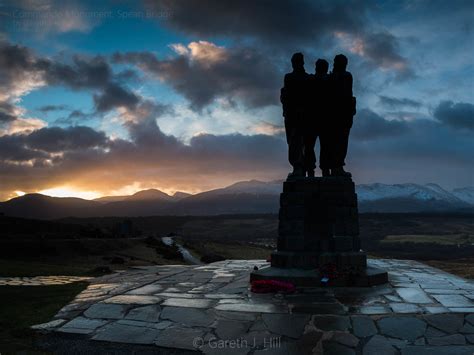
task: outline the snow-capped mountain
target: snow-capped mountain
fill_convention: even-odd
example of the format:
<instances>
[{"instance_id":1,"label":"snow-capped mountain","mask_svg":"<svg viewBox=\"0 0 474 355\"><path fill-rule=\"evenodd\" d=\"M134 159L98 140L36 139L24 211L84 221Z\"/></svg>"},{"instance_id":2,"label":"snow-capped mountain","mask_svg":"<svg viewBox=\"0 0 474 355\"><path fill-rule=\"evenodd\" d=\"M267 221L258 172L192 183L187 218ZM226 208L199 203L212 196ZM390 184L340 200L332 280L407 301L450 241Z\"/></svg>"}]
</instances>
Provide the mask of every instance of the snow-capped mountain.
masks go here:
<instances>
[{"instance_id":1,"label":"snow-capped mountain","mask_svg":"<svg viewBox=\"0 0 474 355\"><path fill-rule=\"evenodd\" d=\"M472 186L470 187L457 188L452 191L453 195L454 195L461 200L472 205L474 205L474 187Z\"/></svg>"},{"instance_id":2,"label":"snow-capped mountain","mask_svg":"<svg viewBox=\"0 0 474 355\"><path fill-rule=\"evenodd\" d=\"M121 216L182 215L252 214L259 213L278 213L279 205L279 198L283 185L282 181L265 182L254 180L238 182L229 186L192 195L178 193L177 196L170 196L158 190L148 190L139 192L131 196L114 196L92 201L74 198L58 198L34 194L30 194L0 203L0 213L11 216L52 219L70 216L82 217ZM474 187L457 188L451 192L435 184L424 185L411 183L391 185L379 183L358 185L357 188L359 212L417 213L422 212L474 212Z\"/></svg>"},{"instance_id":3,"label":"snow-capped mountain","mask_svg":"<svg viewBox=\"0 0 474 355\"><path fill-rule=\"evenodd\" d=\"M435 184L429 183L431 184L422 185L410 183L389 185L387 184L375 183L373 184L362 184L357 186L356 189L359 201L372 201L387 198L413 198L419 200L444 200L452 202L461 202L462 200L450 192Z\"/></svg>"},{"instance_id":4,"label":"snow-capped mountain","mask_svg":"<svg viewBox=\"0 0 474 355\"><path fill-rule=\"evenodd\" d=\"M283 181L278 180L266 182L261 181L257 180L250 180L248 181L244 181L238 182L224 188L208 191L209 192L223 194L237 194L241 193L250 194L281 194Z\"/></svg>"},{"instance_id":5,"label":"snow-capped mountain","mask_svg":"<svg viewBox=\"0 0 474 355\"><path fill-rule=\"evenodd\" d=\"M461 188L457 194L446 190L436 184L431 183L423 185L410 183L389 185L387 184L375 183L358 185L356 189L358 196L359 207L361 211L380 212L411 212L434 211L463 210L462 209L473 207L473 203L467 200Z\"/></svg>"}]
</instances>

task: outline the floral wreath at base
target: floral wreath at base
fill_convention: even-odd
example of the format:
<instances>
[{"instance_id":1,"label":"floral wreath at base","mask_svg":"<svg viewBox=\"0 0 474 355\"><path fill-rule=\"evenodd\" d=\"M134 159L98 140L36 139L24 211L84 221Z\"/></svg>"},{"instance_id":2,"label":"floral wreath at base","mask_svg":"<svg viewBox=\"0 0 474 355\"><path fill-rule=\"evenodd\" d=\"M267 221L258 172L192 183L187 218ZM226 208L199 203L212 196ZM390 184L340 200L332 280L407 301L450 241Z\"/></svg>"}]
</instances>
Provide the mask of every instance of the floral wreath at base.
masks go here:
<instances>
[{"instance_id":1,"label":"floral wreath at base","mask_svg":"<svg viewBox=\"0 0 474 355\"><path fill-rule=\"evenodd\" d=\"M258 293L274 293L278 292L285 293L292 293L296 291L296 288L294 284L290 282L274 280L256 280L251 282L251 292Z\"/></svg>"}]
</instances>

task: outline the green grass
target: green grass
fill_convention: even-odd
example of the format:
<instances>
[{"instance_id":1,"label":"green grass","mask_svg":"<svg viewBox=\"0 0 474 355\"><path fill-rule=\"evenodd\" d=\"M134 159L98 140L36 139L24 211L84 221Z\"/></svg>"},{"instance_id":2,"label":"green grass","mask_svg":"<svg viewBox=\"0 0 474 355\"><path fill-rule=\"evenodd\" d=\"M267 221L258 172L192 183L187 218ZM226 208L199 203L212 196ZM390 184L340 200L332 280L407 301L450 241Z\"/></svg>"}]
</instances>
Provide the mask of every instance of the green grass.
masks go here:
<instances>
[{"instance_id":1,"label":"green grass","mask_svg":"<svg viewBox=\"0 0 474 355\"><path fill-rule=\"evenodd\" d=\"M226 259L266 259L270 254L272 250L271 249L255 246L251 246L238 243L230 243L210 241L202 242L195 240L180 240L184 247L188 249L191 253L199 259L201 255L212 254L222 255Z\"/></svg>"},{"instance_id":2,"label":"green grass","mask_svg":"<svg viewBox=\"0 0 474 355\"><path fill-rule=\"evenodd\" d=\"M45 353L34 348L34 340L37 335L34 331L29 328L30 326L50 321L55 314L65 305L74 299L75 296L87 287L87 283L82 282L78 282L64 285L44 286L0 286L0 354L13 354L21 352L29 354L41 354Z\"/></svg>"},{"instance_id":3,"label":"green grass","mask_svg":"<svg viewBox=\"0 0 474 355\"><path fill-rule=\"evenodd\" d=\"M87 287L87 283L83 282L70 283L72 284L44 286L0 286L0 354L47 354L34 348L34 340L40 335L31 329L30 326L50 321L61 308L73 300L75 296ZM56 261L0 259L0 276L7 277L27 277L57 275L84 276L93 275L90 265L85 264L79 265L66 261L60 262Z\"/></svg>"},{"instance_id":4,"label":"green grass","mask_svg":"<svg viewBox=\"0 0 474 355\"><path fill-rule=\"evenodd\" d=\"M205 218L187 221L177 231L178 235L199 240L230 241L234 241L256 240L260 238L273 238L277 237L278 219L260 218L251 219L243 217L235 217L233 218Z\"/></svg>"},{"instance_id":5,"label":"green grass","mask_svg":"<svg viewBox=\"0 0 474 355\"><path fill-rule=\"evenodd\" d=\"M442 245L461 245L465 244L474 245L474 236L465 234L454 234L450 235L390 235L385 237L380 243L418 243L430 243Z\"/></svg>"},{"instance_id":6,"label":"green grass","mask_svg":"<svg viewBox=\"0 0 474 355\"><path fill-rule=\"evenodd\" d=\"M87 276L91 271L90 266L82 265L75 265L32 260L28 261L4 259L0 259L0 277L24 277L45 276L54 275L77 276Z\"/></svg>"},{"instance_id":7,"label":"green grass","mask_svg":"<svg viewBox=\"0 0 474 355\"><path fill-rule=\"evenodd\" d=\"M447 261L443 260L434 260L422 261L425 263L432 266L453 274L469 279L474 279L474 258L464 258L466 259L451 260Z\"/></svg>"}]
</instances>

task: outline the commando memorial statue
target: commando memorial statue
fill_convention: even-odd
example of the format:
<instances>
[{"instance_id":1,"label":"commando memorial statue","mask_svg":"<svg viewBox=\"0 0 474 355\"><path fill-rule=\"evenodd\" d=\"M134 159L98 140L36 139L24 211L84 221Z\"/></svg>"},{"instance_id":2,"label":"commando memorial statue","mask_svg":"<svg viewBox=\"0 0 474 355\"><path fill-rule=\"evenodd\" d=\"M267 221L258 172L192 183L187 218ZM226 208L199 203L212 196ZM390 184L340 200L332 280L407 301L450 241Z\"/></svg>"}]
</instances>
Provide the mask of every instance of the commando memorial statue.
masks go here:
<instances>
[{"instance_id":1,"label":"commando memorial statue","mask_svg":"<svg viewBox=\"0 0 474 355\"><path fill-rule=\"evenodd\" d=\"M299 287L332 286L371 286L388 282L387 272L367 265L367 254L361 250L359 235L359 224L357 198L351 173L344 170L350 132L356 112L356 99L352 93L353 79L351 73L347 71L348 59L342 54L335 55L332 71L328 74L329 64L325 59L318 59L315 64L315 74L310 74L305 71L303 53L295 53L291 59L293 71L285 75L281 96L288 149L288 159L292 169L283 185L280 202L277 250L271 254L271 266L254 271L251 275L251 280L273 280L288 281ZM322 177L315 177L315 170L317 161L314 147L319 138L319 165Z\"/></svg>"}]
</instances>

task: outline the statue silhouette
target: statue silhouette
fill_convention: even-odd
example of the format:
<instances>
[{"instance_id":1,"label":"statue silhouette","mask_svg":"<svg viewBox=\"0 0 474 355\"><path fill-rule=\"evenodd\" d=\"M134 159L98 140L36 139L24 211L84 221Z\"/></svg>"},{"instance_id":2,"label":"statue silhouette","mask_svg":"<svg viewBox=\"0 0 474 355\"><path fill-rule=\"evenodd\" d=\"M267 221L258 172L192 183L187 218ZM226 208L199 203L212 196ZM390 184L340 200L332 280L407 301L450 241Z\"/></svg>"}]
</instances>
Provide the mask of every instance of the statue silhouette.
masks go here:
<instances>
[{"instance_id":1,"label":"statue silhouette","mask_svg":"<svg viewBox=\"0 0 474 355\"><path fill-rule=\"evenodd\" d=\"M307 120L308 113L309 77L304 68L304 57L302 53L294 53L291 59L293 70L291 73L287 73L284 78L284 85L282 89L280 98L283 108L283 113L286 133L286 137L289 148L288 157L289 161L293 168L293 172L289 173L289 177L304 177L303 136L304 125Z\"/></svg>"},{"instance_id":2,"label":"statue silhouette","mask_svg":"<svg viewBox=\"0 0 474 355\"><path fill-rule=\"evenodd\" d=\"M294 170L288 175L289 178L302 177L314 177L314 170L316 166L316 156L314 150L315 143L318 137L320 141L320 166L323 176L337 176L350 177L351 173L344 171L345 160L347 153L349 135L356 109L356 100L352 92L353 79L351 73L346 70L348 62L347 57L341 54L336 55L334 59L333 70L328 76L329 63L323 59L316 60L315 75L306 74L304 67L304 57L302 53L294 53L291 59L293 71L285 75L280 98L282 104L288 148L288 159Z\"/></svg>"},{"instance_id":3,"label":"statue silhouette","mask_svg":"<svg viewBox=\"0 0 474 355\"><path fill-rule=\"evenodd\" d=\"M323 59L318 59L315 64L315 74L310 76L310 86L309 84L310 96L309 112L304 131L304 164L308 177L314 177L314 170L316 166L316 158L314 150L315 142L319 136L320 142L320 166L322 170L323 176L329 176L329 169L330 165L328 153L330 148L327 141L327 134L323 134L326 129L325 124L327 120L328 110L328 71L329 65L327 61Z\"/></svg>"},{"instance_id":4,"label":"statue silhouette","mask_svg":"<svg viewBox=\"0 0 474 355\"><path fill-rule=\"evenodd\" d=\"M329 136L332 143L331 154L331 162L330 167L332 176L346 176L350 178L351 174L343 169L347 153L349 136L350 130L353 124L353 117L355 114L356 101L352 91L353 79L351 73L346 70L348 62L347 57L342 54L337 54L334 59L333 70L329 77L330 86L331 104L331 114L332 118L329 127Z\"/></svg>"}]
</instances>

